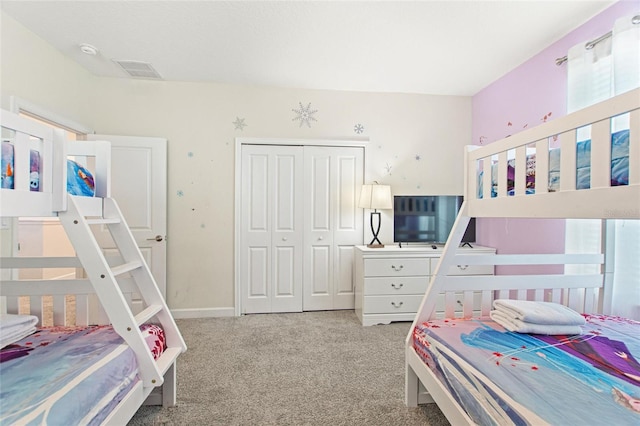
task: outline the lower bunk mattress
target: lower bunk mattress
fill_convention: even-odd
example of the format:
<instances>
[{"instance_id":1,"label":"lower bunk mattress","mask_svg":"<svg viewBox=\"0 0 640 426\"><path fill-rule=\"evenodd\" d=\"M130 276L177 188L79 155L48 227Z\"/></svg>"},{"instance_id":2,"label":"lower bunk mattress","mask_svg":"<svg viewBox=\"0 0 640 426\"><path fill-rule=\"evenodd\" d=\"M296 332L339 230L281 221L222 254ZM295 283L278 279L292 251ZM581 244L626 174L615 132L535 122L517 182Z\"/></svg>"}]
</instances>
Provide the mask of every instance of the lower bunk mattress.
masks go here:
<instances>
[{"instance_id":1,"label":"lower bunk mattress","mask_svg":"<svg viewBox=\"0 0 640 426\"><path fill-rule=\"evenodd\" d=\"M139 380L137 364L134 352L110 326L90 326L86 327L58 327L44 328L29 336L0 350L0 424L38 425L42 424L53 425L96 425L102 422ZM164 334L160 326L144 324L141 328L149 349L157 360L165 346Z\"/></svg>"},{"instance_id":2,"label":"lower bunk mattress","mask_svg":"<svg viewBox=\"0 0 640 426\"><path fill-rule=\"evenodd\" d=\"M584 315L587 321L580 335L568 336L559 335L551 336L509 332L490 319L450 319L428 321L416 327L413 334L413 349L435 375L447 388L473 421L479 424L601 424L640 425L640 322L617 317L597 315Z\"/></svg>"}]
</instances>

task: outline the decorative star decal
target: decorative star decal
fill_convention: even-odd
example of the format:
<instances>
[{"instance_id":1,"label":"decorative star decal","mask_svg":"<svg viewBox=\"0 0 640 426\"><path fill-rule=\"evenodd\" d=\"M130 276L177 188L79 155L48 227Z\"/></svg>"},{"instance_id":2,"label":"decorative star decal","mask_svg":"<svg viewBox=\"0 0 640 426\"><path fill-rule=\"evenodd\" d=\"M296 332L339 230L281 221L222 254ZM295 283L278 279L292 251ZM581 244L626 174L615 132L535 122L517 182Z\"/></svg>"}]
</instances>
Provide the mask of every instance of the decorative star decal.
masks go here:
<instances>
[{"instance_id":1,"label":"decorative star decal","mask_svg":"<svg viewBox=\"0 0 640 426\"><path fill-rule=\"evenodd\" d=\"M310 103L305 108L300 101L299 103L300 109L291 109L298 115L291 120L294 121L300 121L299 128L305 123L310 129L310 121L318 121L313 115L319 110L311 110Z\"/></svg>"},{"instance_id":2,"label":"decorative star decal","mask_svg":"<svg viewBox=\"0 0 640 426\"><path fill-rule=\"evenodd\" d=\"M235 128L235 130L244 130L242 129L248 125L246 123L245 125L245 120L246 119L242 118L243 119L236 117L236 119L233 123Z\"/></svg>"}]
</instances>

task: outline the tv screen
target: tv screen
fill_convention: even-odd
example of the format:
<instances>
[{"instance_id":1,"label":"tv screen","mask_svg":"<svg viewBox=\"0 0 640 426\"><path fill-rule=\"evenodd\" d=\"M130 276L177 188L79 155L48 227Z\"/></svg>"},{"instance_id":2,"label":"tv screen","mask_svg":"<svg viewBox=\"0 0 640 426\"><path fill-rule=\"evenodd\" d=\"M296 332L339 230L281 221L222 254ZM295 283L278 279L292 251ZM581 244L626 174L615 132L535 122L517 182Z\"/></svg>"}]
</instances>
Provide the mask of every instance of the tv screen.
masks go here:
<instances>
[{"instance_id":1,"label":"tv screen","mask_svg":"<svg viewBox=\"0 0 640 426\"><path fill-rule=\"evenodd\" d=\"M439 196L394 196L394 242L403 243L445 243L454 223L463 200L462 196L437 195ZM472 219L463 238L462 242L475 242L475 219Z\"/></svg>"}]
</instances>

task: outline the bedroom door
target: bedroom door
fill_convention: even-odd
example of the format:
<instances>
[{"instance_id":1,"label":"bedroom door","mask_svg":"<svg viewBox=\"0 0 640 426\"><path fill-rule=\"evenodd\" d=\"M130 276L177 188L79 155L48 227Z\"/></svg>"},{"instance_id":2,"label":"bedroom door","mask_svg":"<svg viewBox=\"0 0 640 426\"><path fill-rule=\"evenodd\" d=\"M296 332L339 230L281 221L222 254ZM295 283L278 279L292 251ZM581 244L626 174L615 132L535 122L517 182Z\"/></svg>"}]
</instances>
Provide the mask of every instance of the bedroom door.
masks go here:
<instances>
[{"instance_id":1,"label":"bedroom door","mask_svg":"<svg viewBox=\"0 0 640 426\"><path fill-rule=\"evenodd\" d=\"M111 142L112 150L111 178L112 190L111 195L117 202L145 259L149 266L162 295L166 298L166 276L167 200L167 140L163 138L88 134L87 140L106 140ZM105 226L94 234L107 255L117 250Z\"/></svg>"},{"instance_id":2,"label":"bedroom door","mask_svg":"<svg viewBox=\"0 0 640 426\"><path fill-rule=\"evenodd\" d=\"M302 146L243 145L241 152L242 160L240 230L239 279L243 313L302 312L302 272L303 210L302 203L303 177Z\"/></svg>"},{"instance_id":3,"label":"bedroom door","mask_svg":"<svg viewBox=\"0 0 640 426\"><path fill-rule=\"evenodd\" d=\"M304 157L305 180L304 199L305 213L303 303L303 311L345 309L354 309L355 294L352 270L354 245L363 244L363 212L357 205L360 188L363 183L364 167L364 149L360 147L305 146Z\"/></svg>"}]
</instances>

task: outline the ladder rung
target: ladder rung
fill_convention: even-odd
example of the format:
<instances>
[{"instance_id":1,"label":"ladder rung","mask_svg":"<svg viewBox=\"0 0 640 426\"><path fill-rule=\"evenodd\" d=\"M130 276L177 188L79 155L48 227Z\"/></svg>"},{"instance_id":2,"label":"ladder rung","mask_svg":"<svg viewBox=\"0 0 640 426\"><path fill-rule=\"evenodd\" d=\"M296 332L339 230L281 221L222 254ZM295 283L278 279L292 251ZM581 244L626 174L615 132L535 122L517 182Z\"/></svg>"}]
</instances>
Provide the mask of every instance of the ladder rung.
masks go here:
<instances>
[{"instance_id":1,"label":"ladder rung","mask_svg":"<svg viewBox=\"0 0 640 426\"><path fill-rule=\"evenodd\" d=\"M142 266L142 264L138 259L137 260L120 265L111 268L113 274L117 276L118 275L134 270Z\"/></svg>"},{"instance_id":2,"label":"ladder rung","mask_svg":"<svg viewBox=\"0 0 640 426\"><path fill-rule=\"evenodd\" d=\"M87 223L90 225L99 225L101 224L106 225L113 224L117 224L121 223L121 222L120 218L115 217L117 218L96 218L86 219Z\"/></svg>"},{"instance_id":3,"label":"ladder rung","mask_svg":"<svg viewBox=\"0 0 640 426\"><path fill-rule=\"evenodd\" d=\"M182 353L182 349L179 347L170 347L165 349L161 356L156 360L158 368L161 372L163 376L169 368L175 361L178 356Z\"/></svg>"},{"instance_id":4,"label":"ladder rung","mask_svg":"<svg viewBox=\"0 0 640 426\"><path fill-rule=\"evenodd\" d=\"M135 316L136 324L141 325L146 322L159 312L162 310L162 305L150 305L142 311Z\"/></svg>"}]
</instances>

